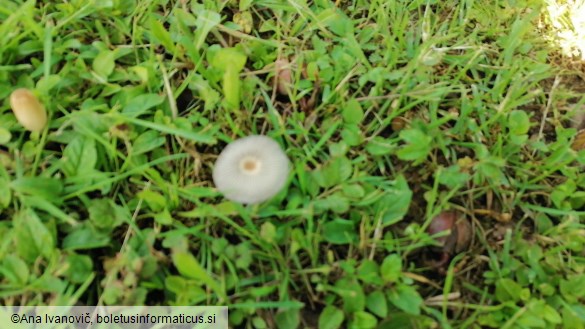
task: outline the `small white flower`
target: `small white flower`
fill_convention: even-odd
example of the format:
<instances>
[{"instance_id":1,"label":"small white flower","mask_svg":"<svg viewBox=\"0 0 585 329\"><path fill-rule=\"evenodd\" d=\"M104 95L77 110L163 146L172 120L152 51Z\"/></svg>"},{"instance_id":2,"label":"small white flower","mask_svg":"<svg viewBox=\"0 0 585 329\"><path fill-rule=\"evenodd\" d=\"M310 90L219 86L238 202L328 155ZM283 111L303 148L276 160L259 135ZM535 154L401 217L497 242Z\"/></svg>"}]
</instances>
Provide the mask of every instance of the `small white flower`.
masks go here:
<instances>
[{"instance_id":1,"label":"small white flower","mask_svg":"<svg viewBox=\"0 0 585 329\"><path fill-rule=\"evenodd\" d=\"M217 159L213 171L213 180L218 190L223 193L226 198L238 202L248 204L254 204L270 199L283 188L289 173L289 159L277 143L269 137L258 135L254 135L236 140L226 146Z\"/></svg>"}]
</instances>

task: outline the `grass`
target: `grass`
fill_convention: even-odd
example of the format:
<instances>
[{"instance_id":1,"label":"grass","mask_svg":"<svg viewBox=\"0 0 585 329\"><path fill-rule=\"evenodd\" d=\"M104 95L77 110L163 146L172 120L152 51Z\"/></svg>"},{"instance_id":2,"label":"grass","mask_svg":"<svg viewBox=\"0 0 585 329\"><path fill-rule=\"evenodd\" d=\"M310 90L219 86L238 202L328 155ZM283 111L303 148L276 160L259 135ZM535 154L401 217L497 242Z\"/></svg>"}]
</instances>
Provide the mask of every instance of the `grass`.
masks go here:
<instances>
[{"instance_id":1,"label":"grass","mask_svg":"<svg viewBox=\"0 0 585 329\"><path fill-rule=\"evenodd\" d=\"M583 73L579 59L566 56L551 39L559 25L546 17L550 3L523 1L323 1L148 1L136 0L51 2L7 0L0 10L0 180L0 305L229 305L231 325L235 328L585 328L584 176L585 153L573 146L578 131L569 121L583 109ZM277 196L259 205L245 206L226 201L214 187L211 176L214 161L227 142L252 134L265 134L277 140L293 163L288 184ZM440 269L430 263L436 242L426 230L434 216L448 209L456 210L472 222L472 244ZM27 133L15 120L7 98L18 87L33 89L48 109L50 121L43 133ZM275 61L286 59L292 77L285 96L278 93Z\"/></svg>"}]
</instances>

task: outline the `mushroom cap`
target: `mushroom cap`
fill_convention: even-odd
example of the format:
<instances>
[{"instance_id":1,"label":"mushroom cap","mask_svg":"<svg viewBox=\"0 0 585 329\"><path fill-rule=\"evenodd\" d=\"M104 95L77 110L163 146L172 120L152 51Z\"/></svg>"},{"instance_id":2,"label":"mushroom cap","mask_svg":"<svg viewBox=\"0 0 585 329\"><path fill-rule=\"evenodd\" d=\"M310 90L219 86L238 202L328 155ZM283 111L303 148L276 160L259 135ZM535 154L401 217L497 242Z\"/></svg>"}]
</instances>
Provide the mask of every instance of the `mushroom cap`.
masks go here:
<instances>
[{"instance_id":1,"label":"mushroom cap","mask_svg":"<svg viewBox=\"0 0 585 329\"><path fill-rule=\"evenodd\" d=\"M47 122L47 114L43 105L32 92L25 88L21 88L12 92L10 99L10 104L13 111L18 122L26 129L34 132L43 130Z\"/></svg>"},{"instance_id":2,"label":"mushroom cap","mask_svg":"<svg viewBox=\"0 0 585 329\"><path fill-rule=\"evenodd\" d=\"M229 200L247 204L259 203L271 198L282 189L287 179L289 171L289 159L279 145L272 139L266 136L258 135L252 135L234 141L226 146L217 159L213 171L213 180L217 188Z\"/></svg>"}]
</instances>

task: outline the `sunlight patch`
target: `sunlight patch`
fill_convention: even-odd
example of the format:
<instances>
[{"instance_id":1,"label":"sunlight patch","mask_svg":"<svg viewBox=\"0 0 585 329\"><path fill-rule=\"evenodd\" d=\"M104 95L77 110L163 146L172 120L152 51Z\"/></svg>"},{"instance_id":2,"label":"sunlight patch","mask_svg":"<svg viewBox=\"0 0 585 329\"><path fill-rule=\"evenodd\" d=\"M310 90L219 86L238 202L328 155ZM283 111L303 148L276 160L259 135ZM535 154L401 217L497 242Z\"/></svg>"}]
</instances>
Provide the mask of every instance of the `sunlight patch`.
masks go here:
<instances>
[{"instance_id":1,"label":"sunlight patch","mask_svg":"<svg viewBox=\"0 0 585 329\"><path fill-rule=\"evenodd\" d=\"M553 43L559 47L563 55L584 60L585 60L585 0L546 0L545 14L540 27L550 31L549 38Z\"/></svg>"}]
</instances>

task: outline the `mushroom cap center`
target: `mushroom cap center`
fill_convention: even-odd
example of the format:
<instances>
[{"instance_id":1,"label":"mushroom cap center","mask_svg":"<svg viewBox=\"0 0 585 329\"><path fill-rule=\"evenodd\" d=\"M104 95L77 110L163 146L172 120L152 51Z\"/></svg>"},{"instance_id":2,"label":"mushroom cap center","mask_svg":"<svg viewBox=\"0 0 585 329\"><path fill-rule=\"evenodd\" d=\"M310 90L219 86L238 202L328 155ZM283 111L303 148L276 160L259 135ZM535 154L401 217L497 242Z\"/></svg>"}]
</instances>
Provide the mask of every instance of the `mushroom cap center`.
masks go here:
<instances>
[{"instance_id":1,"label":"mushroom cap center","mask_svg":"<svg viewBox=\"0 0 585 329\"><path fill-rule=\"evenodd\" d=\"M240 168L243 173L249 175L255 175L259 173L261 169L262 165L261 160L254 156L244 156L240 161Z\"/></svg>"}]
</instances>

